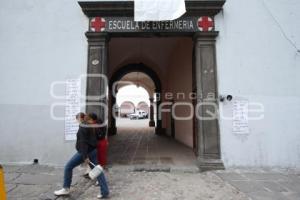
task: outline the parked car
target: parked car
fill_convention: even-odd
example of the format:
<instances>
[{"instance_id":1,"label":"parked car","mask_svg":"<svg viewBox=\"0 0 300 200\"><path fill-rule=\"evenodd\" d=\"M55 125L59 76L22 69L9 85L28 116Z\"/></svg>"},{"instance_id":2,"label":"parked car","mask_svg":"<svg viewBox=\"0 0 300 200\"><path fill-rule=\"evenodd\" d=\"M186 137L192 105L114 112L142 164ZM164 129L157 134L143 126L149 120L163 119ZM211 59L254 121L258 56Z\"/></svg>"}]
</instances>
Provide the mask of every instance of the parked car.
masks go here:
<instances>
[{"instance_id":1,"label":"parked car","mask_svg":"<svg viewBox=\"0 0 300 200\"><path fill-rule=\"evenodd\" d=\"M131 120L134 119L144 119L148 118L148 113L144 111L140 111L142 110L138 111L134 113L128 115L128 116Z\"/></svg>"}]
</instances>

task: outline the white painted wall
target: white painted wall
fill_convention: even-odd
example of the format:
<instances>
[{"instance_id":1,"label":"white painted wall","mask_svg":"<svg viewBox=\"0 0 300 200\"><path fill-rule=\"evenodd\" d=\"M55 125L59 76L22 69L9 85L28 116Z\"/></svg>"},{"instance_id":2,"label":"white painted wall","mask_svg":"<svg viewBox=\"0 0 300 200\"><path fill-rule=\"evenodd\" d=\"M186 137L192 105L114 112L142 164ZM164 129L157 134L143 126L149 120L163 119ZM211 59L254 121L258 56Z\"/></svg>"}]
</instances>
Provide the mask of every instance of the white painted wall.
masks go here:
<instances>
[{"instance_id":1,"label":"white painted wall","mask_svg":"<svg viewBox=\"0 0 300 200\"><path fill-rule=\"evenodd\" d=\"M223 12L216 17L217 28L220 32L217 42L218 84L220 94L232 94L234 98L247 98L251 102L257 102L262 103L265 109L263 120L255 121L250 121L250 134L242 139L232 132L232 121L221 119L221 136L222 158L227 167L242 166L266 167L270 166L283 167L300 167L300 89L300 54L291 43L292 42L300 49L300 28L299 24L300 16L300 2L296 0L287 1L281 0L255 0L249 1L227 0ZM232 115L232 103L221 104L221 111L227 116Z\"/></svg>"},{"instance_id":2,"label":"white painted wall","mask_svg":"<svg viewBox=\"0 0 300 200\"><path fill-rule=\"evenodd\" d=\"M55 81L62 81L69 78L77 78L81 74L86 72L86 66L87 44L84 33L88 28L88 22L77 2L68 0L54 0L50 1L42 0L32 0L28 1L16 0L9 1L1 1L0 12L0 65L1 69L0 78L0 112L2 116L0 122L1 135L0 154L0 162L32 162L33 158L38 158L42 164L56 164L61 165L74 151L74 142L64 142L64 121L56 121L51 119L50 114L50 107L53 103L62 102L52 98L49 91L51 83ZM63 85L54 91L58 94L65 94ZM62 107L55 112L64 115L64 108Z\"/></svg>"},{"instance_id":3,"label":"white painted wall","mask_svg":"<svg viewBox=\"0 0 300 200\"><path fill-rule=\"evenodd\" d=\"M193 149L193 123L192 119L186 119L193 113L188 105L193 105L190 97L190 93L192 93L192 59L193 43L191 38L179 38L177 44L172 53L168 67L168 73L167 91L169 95L164 95L166 101L170 102L172 98L175 105L174 113L175 133L175 139L180 142ZM171 113L167 111L166 116L167 121L166 128L167 134L171 135ZM168 106L163 107L166 109ZM170 98L170 94L173 96Z\"/></svg>"}]
</instances>

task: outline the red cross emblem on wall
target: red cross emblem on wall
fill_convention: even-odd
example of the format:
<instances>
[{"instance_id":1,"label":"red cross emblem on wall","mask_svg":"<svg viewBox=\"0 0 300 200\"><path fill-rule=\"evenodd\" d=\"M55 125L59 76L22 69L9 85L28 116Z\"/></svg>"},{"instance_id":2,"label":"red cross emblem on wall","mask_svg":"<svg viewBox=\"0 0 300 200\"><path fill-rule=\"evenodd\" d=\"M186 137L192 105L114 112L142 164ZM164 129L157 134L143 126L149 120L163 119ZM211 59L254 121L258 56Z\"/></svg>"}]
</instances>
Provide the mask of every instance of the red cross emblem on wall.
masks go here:
<instances>
[{"instance_id":1,"label":"red cross emblem on wall","mask_svg":"<svg viewBox=\"0 0 300 200\"><path fill-rule=\"evenodd\" d=\"M94 17L96 18L92 18L90 23L90 27L91 31L96 32L100 32L101 30L101 32L105 30L105 24L106 26L105 19L100 17Z\"/></svg>"},{"instance_id":2,"label":"red cross emblem on wall","mask_svg":"<svg viewBox=\"0 0 300 200\"><path fill-rule=\"evenodd\" d=\"M202 16L204 17L200 17L198 20L198 27L200 31L212 31L214 27L214 23L212 18L207 16Z\"/></svg>"}]
</instances>

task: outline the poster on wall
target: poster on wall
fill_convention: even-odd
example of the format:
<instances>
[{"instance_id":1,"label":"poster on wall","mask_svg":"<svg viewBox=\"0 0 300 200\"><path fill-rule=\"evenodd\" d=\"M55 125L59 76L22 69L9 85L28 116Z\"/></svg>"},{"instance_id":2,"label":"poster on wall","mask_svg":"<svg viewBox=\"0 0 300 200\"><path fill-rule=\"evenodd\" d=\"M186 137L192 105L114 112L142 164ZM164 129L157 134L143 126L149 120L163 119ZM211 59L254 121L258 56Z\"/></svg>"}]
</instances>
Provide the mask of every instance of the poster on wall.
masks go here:
<instances>
[{"instance_id":1,"label":"poster on wall","mask_svg":"<svg viewBox=\"0 0 300 200\"><path fill-rule=\"evenodd\" d=\"M248 113L249 101L245 99L236 99L233 103L233 133L238 134L249 134L249 126Z\"/></svg>"},{"instance_id":2,"label":"poster on wall","mask_svg":"<svg viewBox=\"0 0 300 200\"><path fill-rule=\"evenodd\" d=\"M79 124L78 123L75 118L76 114L80 112L80 106L81 88L80 79L70 79L66 80L66 97L65 118L65 140L67 141L71 141L76 140L76 136L78 129Z\"/></svg>"}]
</instances>

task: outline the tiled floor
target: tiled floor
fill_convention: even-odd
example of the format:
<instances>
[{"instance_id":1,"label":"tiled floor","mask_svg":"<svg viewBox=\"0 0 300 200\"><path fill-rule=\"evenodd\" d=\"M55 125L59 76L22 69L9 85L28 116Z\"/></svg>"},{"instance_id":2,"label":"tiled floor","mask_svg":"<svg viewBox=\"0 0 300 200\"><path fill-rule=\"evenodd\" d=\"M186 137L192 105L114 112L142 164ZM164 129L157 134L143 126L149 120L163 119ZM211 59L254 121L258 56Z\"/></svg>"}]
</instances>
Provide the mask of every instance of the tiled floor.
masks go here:
<instances>
[{"instance_id":1,"label":"tiled floor","mask_svg":"<svg viewBox=\"0 0 300 200\"><path fill-rule=\"evenodd\" d=\"M154 128L146 127L139 126L135 128L130 128L127 123L127 126L118 127L118 134L109 138L109 150L108 159L110 165L117 165L115 164L124 165L161 165L184 166L195 165L196 158L191 148L179 143L173 139L166 136L159 136L154 134ZM143 122L135 122L140 124ZM129 123L135 123L133 122L129 121Z\"/></svg>"}]
</instances>

